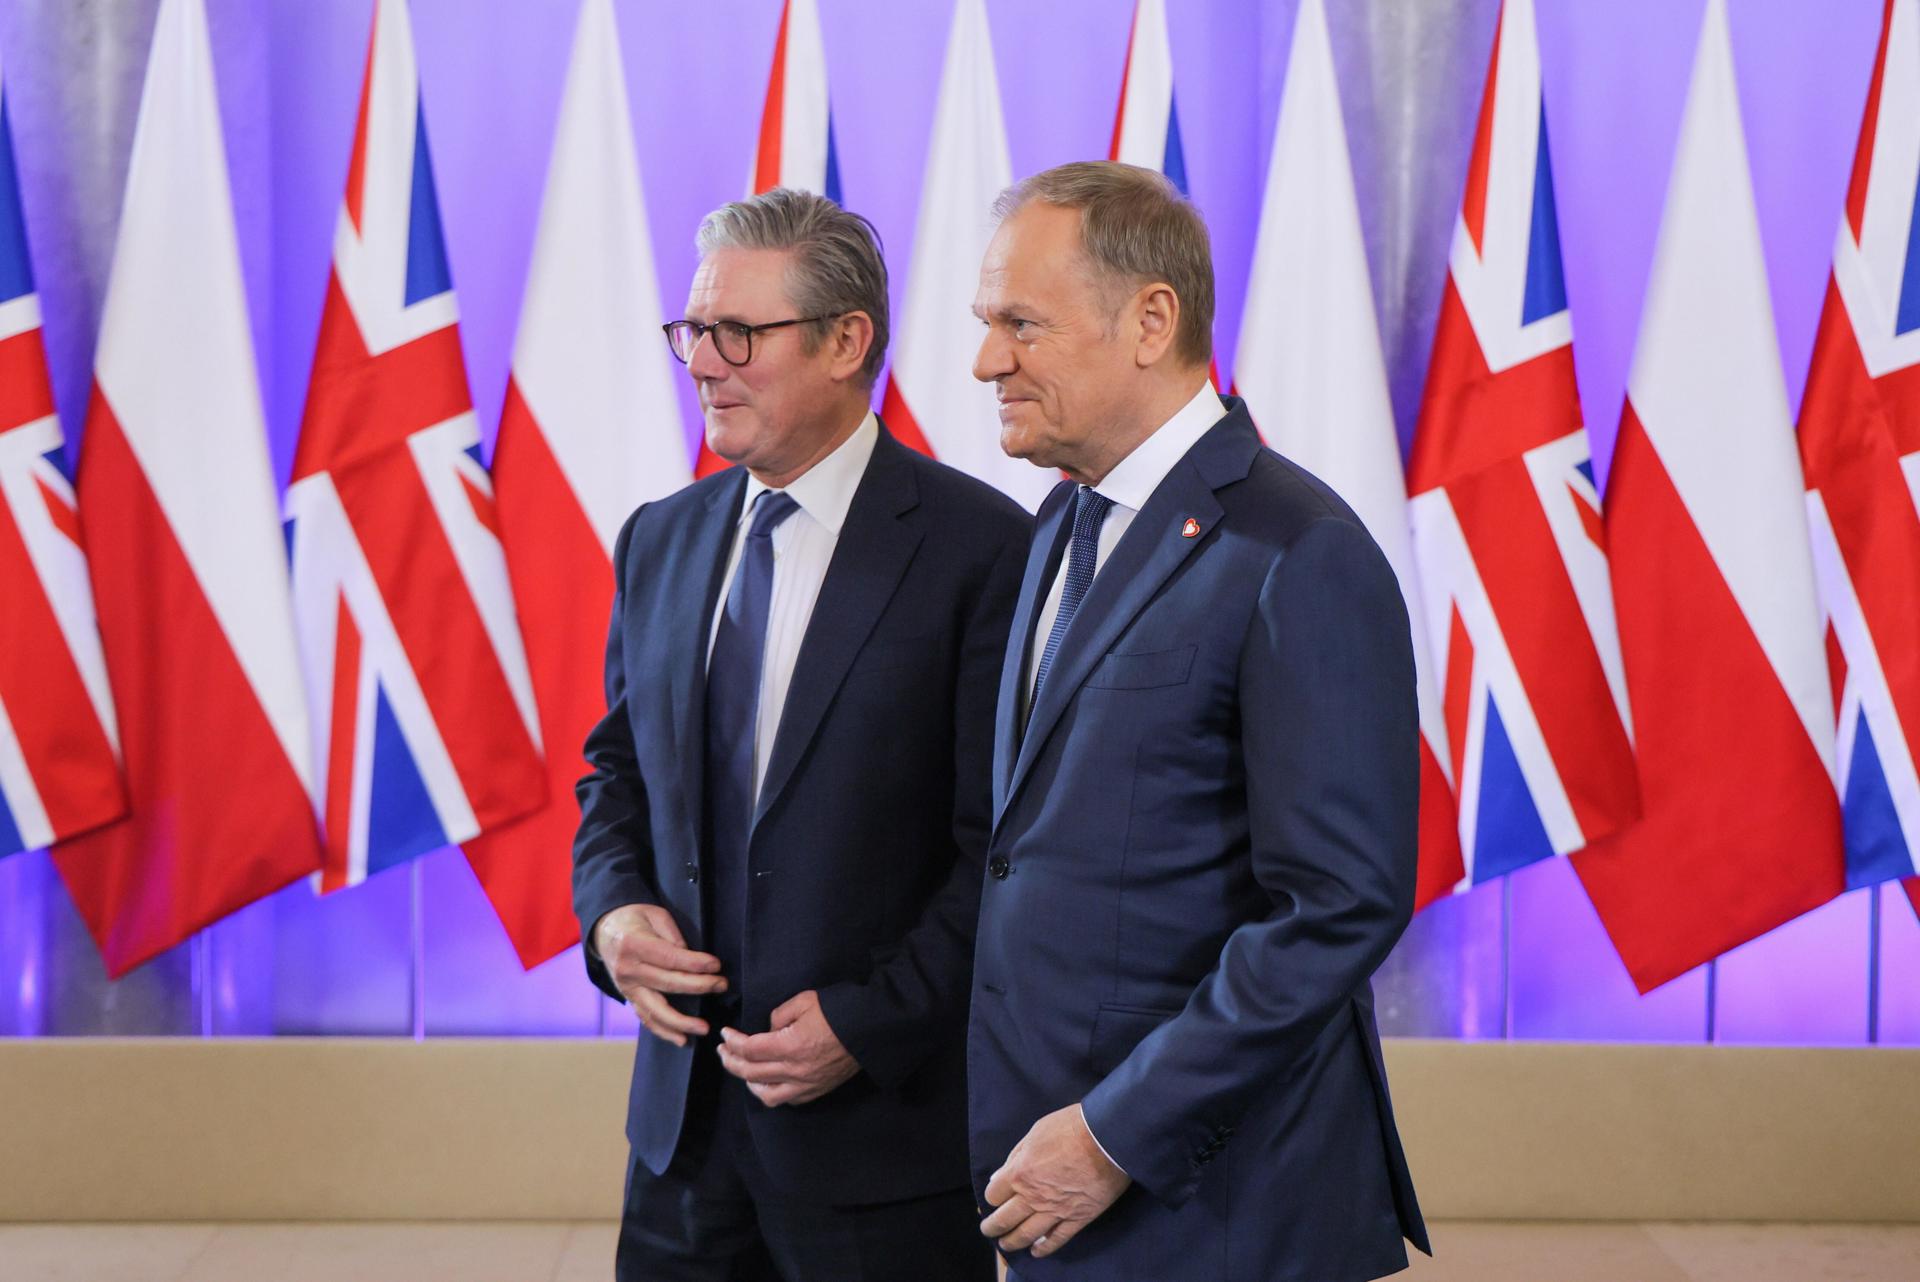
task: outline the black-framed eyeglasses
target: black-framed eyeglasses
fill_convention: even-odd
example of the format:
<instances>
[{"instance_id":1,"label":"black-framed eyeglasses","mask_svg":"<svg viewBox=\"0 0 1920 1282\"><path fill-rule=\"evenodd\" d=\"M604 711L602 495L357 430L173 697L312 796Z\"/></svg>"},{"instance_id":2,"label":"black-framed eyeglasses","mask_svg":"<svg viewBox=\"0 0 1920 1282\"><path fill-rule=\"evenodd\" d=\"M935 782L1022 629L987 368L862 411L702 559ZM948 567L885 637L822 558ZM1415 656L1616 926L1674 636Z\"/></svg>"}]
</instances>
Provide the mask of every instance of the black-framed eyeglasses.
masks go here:
<instances>
[{"instance_id":1,"label":"black-framed eyeglasses","mask_svg":"<svg viewBox=\"0 0 1920 1282\"><path fill-rule=\"evenodd\" d=\"M709 334L713 336L716 351L726 363L736 367L747 365L752 360L754 334L805 323L836 319L844 313L795 318L758 324L750 324L727 320L704 324L686 319L675 320L662 326L672 352L683 364L689 362L701 338Z\"/></svg>"}]
</instances>

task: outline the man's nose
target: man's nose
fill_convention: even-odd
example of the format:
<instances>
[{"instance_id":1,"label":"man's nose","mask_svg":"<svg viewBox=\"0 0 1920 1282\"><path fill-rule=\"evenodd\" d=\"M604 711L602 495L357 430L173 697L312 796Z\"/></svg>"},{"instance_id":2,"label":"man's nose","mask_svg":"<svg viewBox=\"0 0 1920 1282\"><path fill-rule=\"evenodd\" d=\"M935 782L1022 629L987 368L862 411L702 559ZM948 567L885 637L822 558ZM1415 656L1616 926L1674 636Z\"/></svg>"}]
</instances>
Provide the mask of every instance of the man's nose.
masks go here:
<instances>
[{"instance_id":1,"label":"man's nose","mask_svg":"<svg viewBox=\"0 0 1920 1282\"><path fill-rule=\"evenodd\" d=\"M727 376L732 367L720 357L717 351L717 343L712 333L703 333L696 337L694 346L687 360L687 365L691 375L696 381L716 381Z\"/></svg>"},{"instance_id":2,"label":"man's nose","mask_svg":"<svg viewBox=\"0 0 1920 1282\"><path fill-rule=\"evenodd\" d=\"M1013 372L1014 366L1010 345L995 331L990 328L981 343L972 366L972 374L978 381L991 382Z\"/></svg>"}]
</instances>

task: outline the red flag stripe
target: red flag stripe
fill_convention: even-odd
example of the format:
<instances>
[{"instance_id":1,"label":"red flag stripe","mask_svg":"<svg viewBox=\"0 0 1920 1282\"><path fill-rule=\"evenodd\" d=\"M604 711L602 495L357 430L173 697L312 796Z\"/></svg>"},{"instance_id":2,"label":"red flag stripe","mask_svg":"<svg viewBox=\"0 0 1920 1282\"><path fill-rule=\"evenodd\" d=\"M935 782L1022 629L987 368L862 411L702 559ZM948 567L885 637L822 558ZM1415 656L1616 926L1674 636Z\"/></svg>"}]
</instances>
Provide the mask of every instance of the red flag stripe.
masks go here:
<instances>
[{"instance_id":1,"label":"red flag stripe","mask_svg":"<svg viewBox=\"0 0 1920 1282\"><path fill-rule=\"evenodd\" d=\"M1449 484L1446 490L1506 643L1583 834L1590 840L1629 823L1639 808L1631 745L1621 721L1605 713L1614 706L1607 676L1525 461L1517 457Z\"/></svg>"},{"instance_id":2,"label":"red flag stripe","mask_svg":"<svg viewBox=\"0 0 1920 1282\"><path fill-rule=\"evenodd\" d=\"M524 967L532 968L578 942L578 926L571 910L571 845L580 818L573 787L588 768L580 749L604 710L602 656L613 603L612 566L519 390L510 379L494 463L498 508L510 578L522 618L522 630L546 749L547 803L527 817L465 843L465 853L501 919Z\"/></svg>"},{"instance_id":3,"label":"red flag stripe","mask_svg":"<svg viewBox=\"0 0 1920 1282\"><path fill-rule=\"evenodd\" d=\"M188 938L193 932L319 868L320 848L312 805L148 483L106 398L96 388L84 441L79 495L89 534L90 568L104 652L118 712L131 816L54 848L54 860L113 978Z\"/></svg>"},{"instance_id":4,"label":"red flag stripe","mask_svg":"<svg viewBox=\"0 0 1920 1282\"><path fill-rule=\"evenodd\" d=\"M0 696L56 839L77 833L119 816L125 805L114 750L92 708L82 675L67 645L52 604L39 577L4 492L0 490L0 584L7 585L4 608L0 608Z\"/></svg>"},{"instance_id":5,"label":"red flag stripe","mask_svg":"<svg viewBox=\"0 0 1920 1282\"><path fill-rule=\"evenodd\" d=\"M1639 991L1646 992L1836 896L1844 887L1838 797L1825 765L1629 403L1618 436L1608 498L1607 524L1618 615L1640 764L1643 816L1634 826L1570 857Z\"/></svg>"},{"instance_id":6,"label":"red flag stripe","mask_svg":"<svg viewBox=\"0 0 1920 1282\"><path fill-rule=\"evenodd\" d=\"M410 464L334 469L335 486L454 766L481 828L519 816L540 803L545 791L539 760L497 656L490 646L473 646L470 638L486 635L484 624L419 471Z\"/></svg>"},{"instance_id":7,"label":"red flag stripe","mask_svg":"<svg viewBox=\"0 0 1920 1282\"><path fill-rule=\"evenodd\" d=\"M361 668L361 639L344 595L340 596L337 610L331 709L331 734L324 808L325 858L321 889L329 893L346 887L351 881L350 839Z\"/></svg>"}]
</instances>

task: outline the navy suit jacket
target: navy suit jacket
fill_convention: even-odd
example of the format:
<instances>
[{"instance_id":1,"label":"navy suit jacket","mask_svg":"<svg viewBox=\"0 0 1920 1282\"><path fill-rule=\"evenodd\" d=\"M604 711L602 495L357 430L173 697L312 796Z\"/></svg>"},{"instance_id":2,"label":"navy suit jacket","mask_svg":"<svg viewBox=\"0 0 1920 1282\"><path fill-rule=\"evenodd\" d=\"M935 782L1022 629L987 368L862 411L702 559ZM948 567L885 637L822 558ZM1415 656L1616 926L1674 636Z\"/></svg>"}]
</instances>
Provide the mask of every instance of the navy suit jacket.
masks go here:
<instances>
[{"instance_id":1,"label":"navy suit jacket","mask_svg":"<svg viewBox=\"0 0 1920 1282\"><path fill-rule=\"evenodd\" d=\"M750 1124L763 1165L779 1186L836 1204L893 1200L966 1185L964 1043L971 960L988 823L993 700L1029 528L1027 514L995 490L903 447L883 430L852 501L799 652L757 806L749 850L744 975L729 976L745 1032L765 1031L773 1008L804 989L818 989L825 1018L863 1071L818 1102L769 1110L750 1102ZM606 658L607 715L588 737L574 862L574 902L585 939L605 912L632 902L667 906L692 949L702 949L704 686L709 627L746 488L745 473L736 467L635 511L615 544L616 599ZM693 1052L640 1032L626 1126L637 1159L663 1173L679 1142ZM617 1000L608 971L588 949L588 975ZM685 1010L712 999L675 998Z\"/></svg>"},{"instance_id":2,"label":"navy suit jacket","mask_svg":"<svg viewBox=\"0 0 1920 1282\"><path fill-rule=\"evenodd\" d=\"M1081 1100L1092 1132L1135 1182L1114 1206L1048 1259L1014 1258L1016 1277L1274 1282L1369 1279L1405 1266L1404 1236L1427 1244L1389 1102L1368 981L1411 918L1416 859L1417 712L1408 620L1392 569L1355 514L1322 482L1263 447L1241 402L1230 399L1229 412L1173 468L1117 543L1080 606L1024 728L1018 719L1033 623L1068 542L1073 486L1060 485L1041 509L1006 655L997 712L993 831L981 911L969 1045L972 1172L977 1192L1039 1116Z\"/></svg>"}]
</instances>

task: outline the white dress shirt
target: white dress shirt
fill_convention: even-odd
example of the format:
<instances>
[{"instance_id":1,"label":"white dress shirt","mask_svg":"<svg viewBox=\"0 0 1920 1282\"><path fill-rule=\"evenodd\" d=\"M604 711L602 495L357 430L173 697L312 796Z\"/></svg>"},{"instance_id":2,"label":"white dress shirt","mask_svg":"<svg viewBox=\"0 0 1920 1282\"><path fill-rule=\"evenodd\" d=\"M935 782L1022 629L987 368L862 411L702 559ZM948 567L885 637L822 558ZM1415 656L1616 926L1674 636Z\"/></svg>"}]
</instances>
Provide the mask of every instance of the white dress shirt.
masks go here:
<instances>
[{"instance_id":1,"label":"white dress shirt","mask_svg":"<svg viewBox=\"0 0 1920 1282\"><path fill-rule=\"evenodd\" d=\"M1138 512L1179 460L1225 415L1225 407L1210 383L1204 383L1193 398L1116 465L1095 490L1114 504L1106 515L1097 540L1095 576L1105 563ZM1042 608L1038 614L1028 654L1025 686L1027 702L1031 702L1038 664L1059 612L1069 558L1063 555ZM1072 525L1071 509L1065 519Z\"/></svg>"},{"instance_id":2,"label":"white dress shirt","mask_svg":"<svg viewBox=\"0 0 1920 1282\"><path fill-rule=\"evenodd\" d=\"M764 778L795 663L850 505L878 440L878 421L871 410L848 440L790 484L785 491L800 507L772 531L774 566L756 719L752 795L757 799ZM738 569L755 502L769 487L749 474L742 509L709 628L709 661L724 605Z\"/></svg>"}]
</instances>

